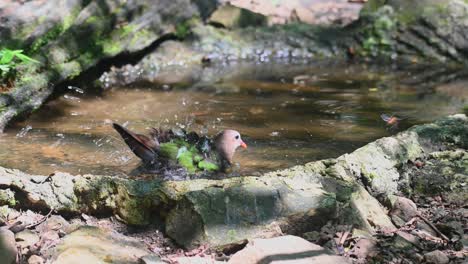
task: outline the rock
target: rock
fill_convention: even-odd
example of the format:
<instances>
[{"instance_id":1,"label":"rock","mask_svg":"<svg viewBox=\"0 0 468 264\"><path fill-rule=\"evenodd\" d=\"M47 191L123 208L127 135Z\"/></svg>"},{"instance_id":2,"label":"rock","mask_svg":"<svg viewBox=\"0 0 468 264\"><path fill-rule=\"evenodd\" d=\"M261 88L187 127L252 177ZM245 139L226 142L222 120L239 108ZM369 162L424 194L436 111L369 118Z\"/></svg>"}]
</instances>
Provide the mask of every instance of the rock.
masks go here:
<instances>
[{"instance_id":1,"label":"rock","mask_svg":"<svg viewBox=\"0 0 468 264\"><path fill-rule=\"evenodd\" d=\"M216 261L211 257L202 257L197 256L193 257L179 257L175 259L176 263L181 264L218 264L225 263L227 262L221 261Z\"/></svg>"},{"instance_id":2,"label":"rock","mask_svg":"<svg viewBox=\"0 0 468 264\"><path fill-rule=\"evenodd\" d=\"M177 34L188 31L185 22L193 18L200 18L199 6L208 7L216 6L216 1L208 0L189 1L185 0L160 0L157 5L150 1L136 1L116 2L110 1L103 4L93 1L84 1L72 0L68 1L52 0L45 4L39 0L22 2L9 1L2 5L0 12L2 23L0 27L0 46L9 48L26 50L28 54L41 62L19 69L18 79L15 87L7 92L0 93L0 132L8 121L19 114L26 113L38 108L53 91L54 87L47 83L58 83L74 78L104 59L112 57L122 53L133 53L143 50L165 35L171 33Z\"/></svg>"},{"instance_id":3,"label":"rock","mask_svg":"<svg viewBox=\"0 0 468 264\"><path fill-rule=\"evenodd\" d=\"M351 210L347 211L349 215L345 217L351 218L350 222L351 221L357 224L363 228L366 232L374 233L378 229L391 229L395 227L391 221L382 205L373 197L361 186L358 186L356 191L352 193L350 201L351 203Z\"/></svg>"},{"instance_id":4,"label":"rock","mask_svg":"<svg viewBox=\"0 0 468 264\"><path fill-rule=\"evenodd\" d=\"M0 192L0 205L6 205L12 207L16 206L15 193L9 189L1 189Z\"/></svg>"},{"instance_id":5,"label":"rock","mask_svg":"<svg viewBox=\"0 0 468 264\"><path fill-rule=\"evenodd\" d=\"M39 256L35 255L33 255L28 258L28 264L44 264L45 262L43 258Z\"/></svg>"},{"instance_id":6,"label":"rock","mask_svg":"<svg viewBox=\"0 0 468 264\"><path fill-rule=\"evenodd\" d=\"M228 4L219 7L212 14L208 21L210 23L223 26L227 28L241 28L251 26L265 26L267 23L267 17L261 14L250 11L250 10Z\"/></svg>"},{"instance_id":7,"label":"rock","mask_svg":"<svg viewBox=\"0 0 468 264\"><path fill-rule=\"evenodd\" d=\"M317 231L310 231L312 232L307 232L301 235L301 237L311 242L317 242L320 238L320 233Z\"/></svg>"},{"instance_id":8,"label":"rock","mask_svg":"<svg viewBox=\"0 0 468 264\"><path fill-rule=\"evenodd\" d=\"M308 180L294 177L289 178L273 176L264 176L260 178L252 177L243 177L241 181L230 179L219 181L217 185L185 193L182 199L175 208L170 211L166 219L166 233L173 238L180 244L186 247L194 247L201 244L208 243L212 245L220 245L235 242L247 238L258 237L268 231L268 224L277 219L283 231L288 233L305 232L315 228L320 228L328 220L333 218L335 213L335 200L334 196L324 191L321 186Z\"/></svg>"},{"instance_id":9,"label":"rock","mask_svg":"<svg viewBox=\"0 0 468 264\"><path fill-rule=\"evenodd\" d=\"M431 152L429 155L426 166L420 169L410 168L403 173L403 177L409 179L411 184L414 188L410 191L419 196L426 196L431 197L436 193L444 198L445 202L462 205L464 200L468 199L468 187L465 182L468 182L468 152L464 149L457 149L453 150L448 150ZM460 144L466 144L466 142L460 142Z\"/></svg>"},{"instance_id":10,"label":"rock","mask_svg":"<svg viewBox=\"0 0 468 264\"><path fill-rule=\"evenodd\" d=\"M2 260L2 263L8 264L12 264L16 263L17 251L17 250L14 233L6 229L0 229L0 260Z\"/></svg>"},{"instance_id":11,"label":"rock","mask_svg":"<svg viewBox=\"0 0 468 264\"><path fill-rule=\"evenodd\" d=\"M402 231L398 231L395 235L394 239L393 240L392 246L399 249L405 250L413 248L413 247L422 248L421 245L419 238L413 235Z\"/></svg>"},{"instance_id":12,"label":"rock","mask_svg":"<svg viewBox=\"0 0 468 264\"><path fill-rule=\"evenodd\" d=\"M358 240L349 254L352 256L355 256L359 259L364 259L368 257L375 257L379 252L377 248L377 241L374 239L370 239L364 238Z\"/></svg>"},{"instance_id":13,"label":"rock","mask_svg":"<svg viewBox=\"0 0 468 264\"><path fill-rule=\"evenodd\" d=\"M107 232L95 227L84 226L63 238L60 244L57 245L56 249L49 252L53 260L57 263L99 263L103 262L120 263L138 263L139 259L150 254L144 245L135 240L115 233Z\"/></svg>"},{"instance_id":14,"label":"rock","mask_svg":"<svg viewBox=\"0 0 468 264\"><path fill-rule=\"evenodd\" d=\"M142 264L163 264L166 262L163 262L159 256L151 255L147 255L142 257L141 256L139 263Z\"/></svg>"},{"instance_id":15,"label":"rock","mask_svg":"<svg viewBox=\"0 0 468 264\"><path fill-rule=\"evenodd\" d=\"M67 220L65 220L62 216L58 215L52 215L44 222L38 225L36 228L39 232L58 231L60 230L65 232L66 233L70 233L68 232L75 231L70 226L70 225Z\"/></svg>"},{"instance_id":16,"label":"rock","mask_svg":"<svg viewBox=\"0 0 468 264\"><path fill-rule=\"evenodd\" d=\"M358 18L359 12L362 6L358 4L345 1L321 2L307 1L291 1L283 2L231 0L229 2L234 5L249 9L256 12L272 17L272 23L290 23L295 20L293 18L302 22L311 24L330 25L345 25L350 23Z\"/></svg>"},{"instance_id":17,"label":"rock","mask_svg":"<svg viewBox=\"0 0 468 264\"><path fill-rule=\"evenodd\" d=\"M396 216L403 220L403 224L418 215L418 209L415 203L409 199L404 197L396 196L390 197L391 200L392 210L390 213L391 217Z\"/></svg>"},{"instance_id":18,"label":"rock","mask_svg":"<svg viewBox=\"0 0 468 264\"><path fill-rule=\"evenodd\" d=\"M446 118L431 124L416 126L395 136L378 140L340 158L313 162L283 170L267 173L259 177L247 176L220 180L198 179L183 181L144 180L95 175L73 175L58 172L46 182L40 183L44 176L29 175L17 170L0 168L0 185L15 191L18 202L28 208L53 208L57 211L72 214L114 214L128 224L144 226L159 220L165 223L166 233L180 245L190 248L205 243L214 246L260 237L269 237L284 234L300 234L320 230L328 221L338 219L344 225L353 225L371 235L378 230L395 228L387 214L386 210L372 194L384 201L398 189L398 182L393 182L401 177L400 168L406 171L405 164L434 148L468 147L468 121L465 116ZM52 225L52 230L66 222L56 219L61 224Z\"/></svg>"},{"instance_id":19,"label":"rock","mask_svg":"<svg viewBox=\"0 0 468 264\"><path fill-rule=\"evenodd\" d=\"M347 258L334 255L326 249L311 243L299 237L288 235L290 236L285 236L267 239L254 239L242 250L234 254L231 258L228 263L236 264L277 263L286 263L294 260L294 263L300 264L301 263L351 263Z\"/></svg>"},{"instance_id":20,"label":"rock","mask_svg":"<svg viewBox=\"0 0 468 264\"><path fill-rule=\"evenodd\" d=\"M15 234L15 238L18 246L19 245L22 248L26 248L31 246L37 243L40 239L38 235L33 231L27 229Z\"/></svg>"},{"instance_id":21,"label":"rock","mask_svg":"<svg viewBox=\"0 0 468 264\"><path fill-rule=\"evenodd\" d=\"M424 254L424 258L427 263L434 264L444 264L449 263L450 260L449 259L446 254L439 250L437 250Z\"/></svg>"},{"instance_id":22,"label":"rock","mask_svg":"<svg viewBox=\"0 0 468 264\"><path fill-rule=\"evenodd\" d=\"M51 247L59 243L60 239L58 232L54 231L48 231L41 233L40 240L40 247L46 249Z\"/></svg>"}]
</instances>

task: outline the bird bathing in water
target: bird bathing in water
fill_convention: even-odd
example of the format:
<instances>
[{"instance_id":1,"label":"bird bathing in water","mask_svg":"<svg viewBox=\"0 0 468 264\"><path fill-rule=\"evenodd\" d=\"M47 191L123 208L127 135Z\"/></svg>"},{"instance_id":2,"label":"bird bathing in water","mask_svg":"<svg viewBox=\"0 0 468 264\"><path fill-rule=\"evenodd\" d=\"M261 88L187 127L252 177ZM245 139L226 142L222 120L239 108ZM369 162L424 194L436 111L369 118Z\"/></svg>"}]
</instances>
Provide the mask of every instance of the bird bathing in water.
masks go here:
<instances>
[{"instance_id":1,"label":"bird bathing in water","mask_svg":"<svg viewBox=\"0 0 468 264\"><path fill-rule=\"evenodd\" d=\"M234 130L228 129L222 131L213 138L201 136L194 132L187 133L185 130L165 130L152 128L150 132L149 136L135 133L118 124L113 123L113 127L120 135L135 155L139 157L145 165L156 165L169 168L172 167L183 167L190 173L226 171L232 164L235 152L239 147L248 148L242 139L240 133Z\"/></svg>"}]
</instances>

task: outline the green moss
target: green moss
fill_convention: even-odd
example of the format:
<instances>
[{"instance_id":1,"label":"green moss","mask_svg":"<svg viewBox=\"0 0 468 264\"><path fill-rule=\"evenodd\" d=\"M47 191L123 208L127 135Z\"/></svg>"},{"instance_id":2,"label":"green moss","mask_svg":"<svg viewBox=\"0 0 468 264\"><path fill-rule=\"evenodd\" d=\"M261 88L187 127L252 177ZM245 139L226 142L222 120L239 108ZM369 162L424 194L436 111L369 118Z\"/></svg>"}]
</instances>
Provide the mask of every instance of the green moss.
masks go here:
<instances>
[{"instance_id":1,"label":"green moss","mask_svg":"<svg viewBox=\"0 0 468 264\"><path fill-rule=\"evenodd\" d=\"M139 30L135 32L134 31L132 39L130 41L130 46L134 46L138 44L138 43L151 41L152 42L155 35L154 34L154 33L147 30ZM147 44L149 44L148 42Z\"/></svg>"},{"instance_id":2,"label":"green moss","mask_svg":"<svg viewBox=\"0 0 468 264\"><path fill-rule=\"evenodd\" d=\"M377 11L378 9L386 3L386 0L369 0L364 6L361 12L364 13L368 13Z\"/></svg>"},{"instance_id":3,"label":"green moss","mask_svg":"<svg viewBox=\"0 0 468 264\"><path fill-rule=\"evenodd\" d=\"M185 39L191 32L190 27L190 23L189 21L185 21L176 25L176 29L175 33L176 37L180 39Z\"/></svg>"},{"instance_id":4,"label":"green moss","mask_svg":"<svg viewBox=\"0 0 468 264\"><path fill-rule=\"evenodd\" d=\"M120 41L114 41L110 39L106 39L98 42L97 45L98 45L102 47L102 51L104 55L115 55L122 51L123 48Z\"/></svg>"},{"instance_id":5,"label":"green moss","mask_svg":"<svg viewBox=\"0 0 468 264\"><path fill-rule=\"evenodd\" d=\"M136 27L133 25L129 24L124 26L119 30L119 34L123 37L125 37L129 35L134 32L136 32Z\"/></svg>"},{"instance_id":6,"label":"green moss","mask_svg":"<svg viewBox=\"0 0 468 264\"><path fill-rule=\"evenodd\" d=\"M102 19L98 18L100 17L94 16L89 16L85 21L85 23L90 24L95 24Z\"/></svg>"},{"instance_id":7,"label":"green moss","mask_svg":"<svg viewBox=\"0 0 468 264\"><path fill-rule=\"evenodd\" d=\"M0 205L7 205L11 207L14 207L17 203L14 192L9 189L4 189L6 190L0 190Z\"/></svg>"},{"instance_id":8,"label":"green moss","mask_svg":"<svg viewBox=\"0 0 468 264\"><path fill-rule=\"evenodd\" d=\"M47 86L48 82L48 78L46 74L37 74L29 73L27 74L26 74L20 78L17 84L17 87L24 86L30 86L32 90L33 89L36 90Z\"/></svg>"},{"instance_id":9,"label":"green moss","mask_svg":"<svg viewBox=\"0 0 468 264\"><path fill-rule=\"evenodd\" d=\"M237 234L236 230L232 229L228 231L227 234L228 238L230 241L231 242L236 241L237 239Z\"/></svg>"},{"instance_id":10,"label":"green moss","mask_svg":"<svg viewBox=\"0 0 468 264\"><path fill-rule=\"evenodd\" d=\"M386 8L381 10L375 14L371 17L372 23L362 29L362 33L364 37L364 41L362 43L362 47L361 54L364 56L368 56L370 55L375 56L382 55L388 57L391 55L392 41L390 36L392 32L396 27L396 21L393 12L393 8Z\"/></svg>"},{"instance_id":11,"label":"green moss","mask_svg":"<svg viewBox=\"0 0 468 264\"><path fill-rule=\"evenodd\" d=\"M321 201L320 202L320 207L323 208L335 208L336 206L337 197L336 196L334 193L325 193Z\"/></svg>"},{"instance_id":12,"label":"green moss","mask_svg":"<svg viewBox=\"0 0 468 264\"><path fill-rule=\"evenodd\" d=\"M372 172L367 175L367 176L371 181L378 177L378 175L376 173Z\"/></svg>"},{"instance_id":13,"label":"green moss","mask_svg":"<svg viewBox=\"0 0 468 264\"><path fill-rule=\"evenodd\" d=\"M51 41L56 39L67 30L71 27L75 20L75 19L79 13L79 9L75 9L77 10L73 10L71 14L65 17L61 23L53 27L46 33L34 41L29 49L29 53L35 54L40 48L46 45Z\"/></svg>"},{"instance_id":14,"label":"green moss","mask_svg":"<svg viewBox=\"0 0 468 264\"><path fill-rule=\"evenodd\" d=\"M465 105L463 108L463 113L466 115L468 115L468 105Z\"/></svg>"},{"instance_id":15,"label":"green moss","mask_svg":"<svg viewBox=\"0 0 468 264\"><path fill-rule=\"evenodd\" d=\"M71 62L59 64L54 65L53 68L57 73L60 77L61 75L63 79L69 78L73 78L79 75L82 71L81 64L76 61L71 61Z\"/></svg>"}]
</instances>

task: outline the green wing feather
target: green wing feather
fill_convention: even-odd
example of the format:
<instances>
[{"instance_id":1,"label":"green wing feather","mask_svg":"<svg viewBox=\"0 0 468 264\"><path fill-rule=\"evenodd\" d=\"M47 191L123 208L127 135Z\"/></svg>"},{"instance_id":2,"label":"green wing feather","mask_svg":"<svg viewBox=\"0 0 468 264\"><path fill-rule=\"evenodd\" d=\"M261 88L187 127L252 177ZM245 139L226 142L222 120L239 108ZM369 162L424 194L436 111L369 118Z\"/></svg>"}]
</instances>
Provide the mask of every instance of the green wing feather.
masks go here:
<instances>
[{"instance_id":1,"label":"green wing feather","mask_svg":"<svg viewBox=\"0 0 468 264\"><path fill-rule=\"evenodd\" d=\"M194 173L202 171L207 171L212 172L220 170L220 166L215 162L219 159L215 158L205 159L202 154L200 150L195 146L191 145L187 142L182 139L175 139L170 142L162 143L159 149L160 157L169 160L177 161L177 165L178 164L186 169L190 173Z\"/></svg>"}]
</instances>

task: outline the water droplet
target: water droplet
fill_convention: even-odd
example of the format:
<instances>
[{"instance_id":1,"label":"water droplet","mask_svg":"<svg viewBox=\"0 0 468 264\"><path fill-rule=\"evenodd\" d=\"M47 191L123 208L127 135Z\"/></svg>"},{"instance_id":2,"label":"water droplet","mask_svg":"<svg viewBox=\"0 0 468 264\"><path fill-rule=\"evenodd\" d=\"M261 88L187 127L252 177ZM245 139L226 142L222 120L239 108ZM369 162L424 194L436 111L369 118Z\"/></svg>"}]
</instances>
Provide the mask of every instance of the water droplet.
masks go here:
<instances>
[{"instance_id":1,"label":"water droplet","mask_svg":"<svg viewBox=\"0 0 468 264\"><path fill-rule=\"evenodd\" d=\"M80 100L80 98L69 95L65 94L67 95L64 95L64 98L68 100L75 101L79 102Z\"/></svg>"},{"instance_id":2,"label":"water droplet","mask_svg":"<svg viewBox=\"0 0 468 264\"><path fill-rule=\"evenodd\" d=\"M278 131L274 131L269 134L269 135L274 137L279 136L279 132Z\"/></svg>"},{"instance_id":3,"label":"water droplet","mask_svg":"<svg viewBox=\"0 0 468 264\"><path fill-rule=\"evenodd\" d=\"M27 126L21 129L16 135L16 137L22 137L26 136L28 132L32 129L32 126L28 125Z\"/></svg>"},{"instance_id":4,"label":"water droplet","mask_svg":"<svg viewBox=\"0 0 468 264\"><path fill-rule=\"evenodd\" d=\"M70 90L72 90L78 93L83 94L84 92L84 90L78 87L72 86L71 86L66 87Z\"/></svg>"}]
</instances>

